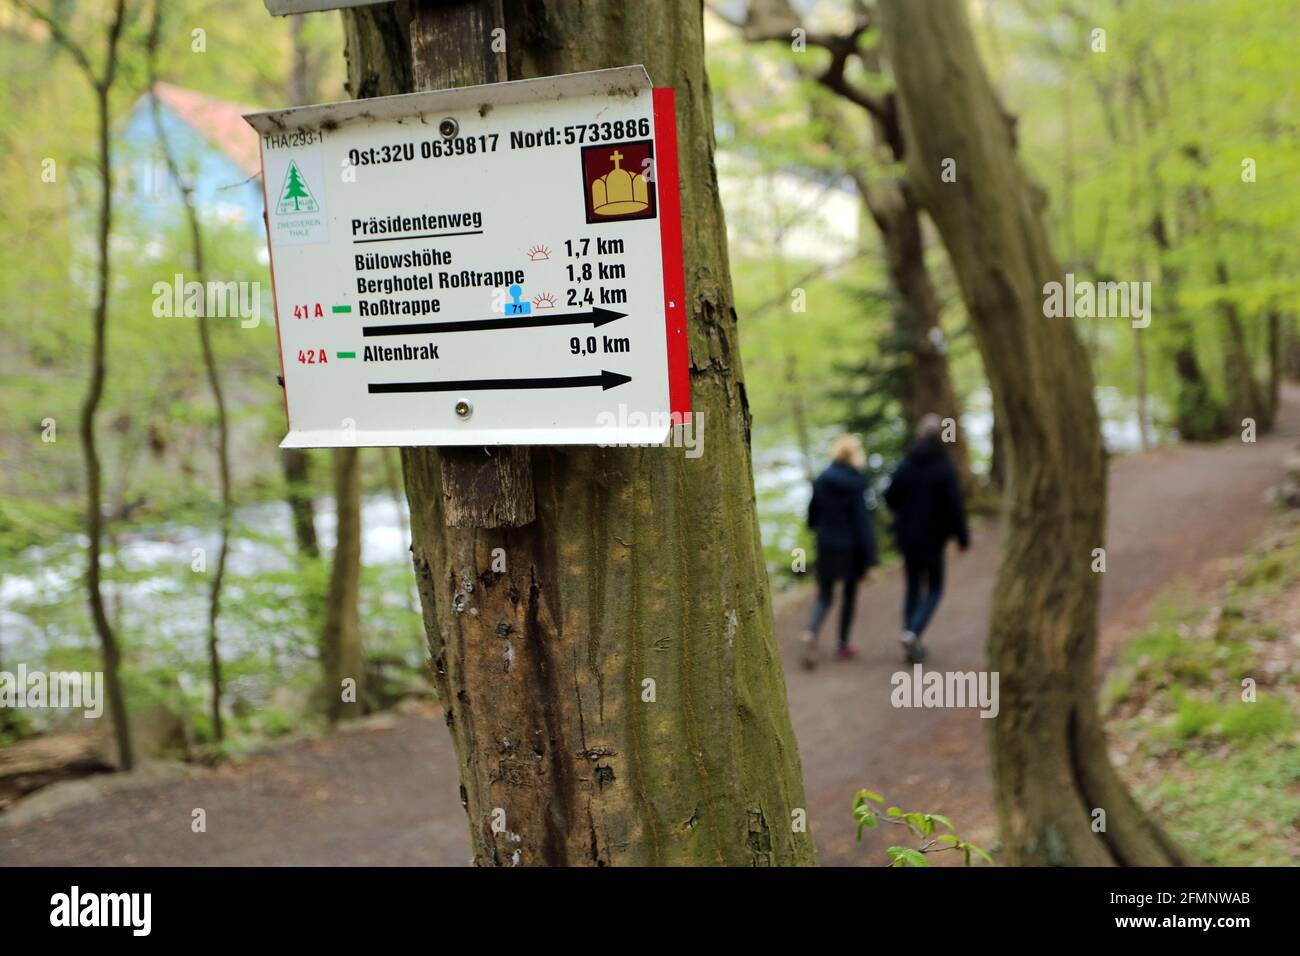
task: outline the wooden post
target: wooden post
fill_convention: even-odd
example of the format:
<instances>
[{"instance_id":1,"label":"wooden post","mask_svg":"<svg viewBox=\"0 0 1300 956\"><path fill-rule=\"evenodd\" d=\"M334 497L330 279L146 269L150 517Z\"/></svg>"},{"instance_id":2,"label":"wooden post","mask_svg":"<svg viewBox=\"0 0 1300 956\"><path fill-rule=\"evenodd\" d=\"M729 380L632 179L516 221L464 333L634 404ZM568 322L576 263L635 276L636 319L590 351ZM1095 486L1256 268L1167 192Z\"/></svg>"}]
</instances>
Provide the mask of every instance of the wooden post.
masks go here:
<instances>
[{"instance_id":1,"label":"wooden post","mask_svg":"<svg viewBox=\"0 0 1300 956\"><path fill-rule=\"evenodd\" d=\"M503 29L504 19L501 0L412 0L410 30L413 86L416 92L506 81L507 75L505 54L493 51L493 30ZM500 446L492 447L447 447L439 449L445 523L454 528L496 528L525 526L536 518L529 447Z\"/></svg>"}]
</instances>

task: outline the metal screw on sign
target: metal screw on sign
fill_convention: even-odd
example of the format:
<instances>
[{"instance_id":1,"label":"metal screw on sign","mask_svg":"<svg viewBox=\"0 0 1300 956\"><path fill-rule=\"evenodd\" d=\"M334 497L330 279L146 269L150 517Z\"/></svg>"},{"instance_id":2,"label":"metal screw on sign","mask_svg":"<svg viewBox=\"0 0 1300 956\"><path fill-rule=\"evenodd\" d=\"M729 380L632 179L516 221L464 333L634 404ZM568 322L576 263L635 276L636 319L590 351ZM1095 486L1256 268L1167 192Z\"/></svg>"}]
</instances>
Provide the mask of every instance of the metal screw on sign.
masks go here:
<instances>
[{"instance_id":1,"label":"metal screw on sign","mask_svg":"<svg viewBox=\"0 0 1300 956\"><path fill-rule=\"evenodd\" d=\"M449 138L456 136L458 129L458 122L453 118L448 117L443 119L439 125L439 130L442 136Z\"/></svg>"},{"instance_id":2,"label":"metal screw on sign","mask_svg":"<svg viewBox=\"0 0 1300 956\"><path fill-rule=\"evenodd\" d=\"M463 420L467 420L471 417L473 410L472 404L466 399L459 399L455 405L455 413Z\"/></svg>"}]
</instances>

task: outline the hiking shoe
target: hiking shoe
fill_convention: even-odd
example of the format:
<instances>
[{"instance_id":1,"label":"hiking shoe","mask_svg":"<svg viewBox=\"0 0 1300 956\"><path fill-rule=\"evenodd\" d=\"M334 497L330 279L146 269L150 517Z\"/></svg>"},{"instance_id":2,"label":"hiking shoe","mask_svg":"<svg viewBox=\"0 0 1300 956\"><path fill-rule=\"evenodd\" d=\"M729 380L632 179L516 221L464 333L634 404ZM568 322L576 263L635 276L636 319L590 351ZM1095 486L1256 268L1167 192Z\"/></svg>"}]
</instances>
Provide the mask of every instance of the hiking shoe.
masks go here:
<instances>
[{"instance_id":1,"label":"hiking shoe","mask_svg":"<svg viewBox=\"0 0 1300 956\"><path fill-rule=\"evenodd\" d=\"M927 656L925 649L921 645L919 637L913 632L905 631L901 639L904 651L905 662L909 664L916 664L922 662Z\"/></svg>"},{"instance_id":2,"label":"hiking shoe","mask_svg":"<svg viewBox=\"0 0 1300 956\"><path fill-rule=\"evenodd\" d=\"M818 653L815 635L810 632L805 632L801 639L801 651L800 660L804 669L810 671L816 668L818 661Z\"/></svg>"},{"instance_id":3,"label":"hiking shoe","mask_svg":"<svg viewBox=\"0 0 1300 956\"><path fill-rule=\"evenodd\" d=\"M857 656L858 650L854 644L849 644L838 645L835 655L837 660L851 660Z\"/></svg>"}]
</instances>

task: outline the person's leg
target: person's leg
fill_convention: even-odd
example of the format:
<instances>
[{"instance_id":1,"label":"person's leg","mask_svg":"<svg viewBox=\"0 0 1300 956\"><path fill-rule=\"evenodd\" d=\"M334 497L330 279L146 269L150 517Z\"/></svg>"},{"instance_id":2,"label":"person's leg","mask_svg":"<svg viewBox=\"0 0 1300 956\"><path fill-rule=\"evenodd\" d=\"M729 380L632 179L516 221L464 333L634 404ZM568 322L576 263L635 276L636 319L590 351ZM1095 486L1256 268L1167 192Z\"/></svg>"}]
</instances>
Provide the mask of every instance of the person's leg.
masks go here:
<instances>
[{"instance_id":1,"label":"person's leg","mask_svg":"<svg viewBox=\"0 0 1300 956\"><path fill-rule=\"evenodd\" d=\"M834 579L818 574L818 593L813 605L809 627L802 637L801 661L805 669L810 670L816 668L818 655L816 643L819 630L833 600Z\"/></svg>"},{"instance_id":2,"label":"person's leg","mask_svg":"<svg viewBox=\"0 0 1300 956\"><path fill-rule=\"evenodd\" d=\"M844 591L839 623L839 646L841 650L848 647L855 606L858 583L857 579L847 578L843 582Z\"/></svg>"},{"instance_id":3,"label":"person's leg","mask_svg":"<svg viewBox=\"0 0 1300 956\"><path fill-rule=\"evenodd\" d=\"M903 627L905 631L910 629L910 624L920 600L922 563L919 556L905 551L903 555L906 585L903 615Z\"/></svg>"},{"instance_id":4,"label":"person's leg","mask_svg":"<svg viewBox=\"0 0 1300 956\"><path fill-rule=\"evenodd\" d=\"M919 637L927 626L942 597L944 582L944 552L940 550L926 557L924 564L925 594L918 603L911 619L909 629Z\"/></svg>"},{"instance_id":5,"label":"person's leg","mask_svg":"<svg viewBox=\"0 0 1300 956\"><path fill-rule=\"evenodd\" d=\"M922 556L910 551L904 551L904 563L906 586L904 606L902 643L905 661L910 664L917 663L924 659L925 653L920 646L918 638L912 629L912 622L921 601L922 583L924 568Z\"/></svg>"},{"instance_id":6,"label":"person's leg","mask_svg":"<svg viewBox=\"0 0 1300 956\"><path fill-rule=\"evenodd\" d=\"M812 607L811 617L807 633L815 640L833 600L834 579L818 576L818 593Z\"/></svg>"}]
</instances>

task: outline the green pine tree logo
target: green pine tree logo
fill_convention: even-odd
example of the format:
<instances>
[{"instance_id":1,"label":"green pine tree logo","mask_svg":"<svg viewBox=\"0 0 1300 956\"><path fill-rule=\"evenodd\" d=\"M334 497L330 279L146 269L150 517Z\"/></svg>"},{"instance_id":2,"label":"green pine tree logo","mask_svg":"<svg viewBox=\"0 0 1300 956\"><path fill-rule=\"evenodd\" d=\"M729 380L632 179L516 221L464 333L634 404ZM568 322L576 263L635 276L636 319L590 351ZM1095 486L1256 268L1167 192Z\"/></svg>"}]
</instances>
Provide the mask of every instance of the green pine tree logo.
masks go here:
<instances>
[{"instance_id":1,"label":"green pine tree logo","mask_svg":"<svg viewBox=\"0 0 1300 956\"><path fill-rule=\"evenodd\" d=\"M304 179L296 162L291 160L287 171L277 207L277 215L290 215L299 213L319 212L319 207Z\"/></svg>"}]
</instances>

